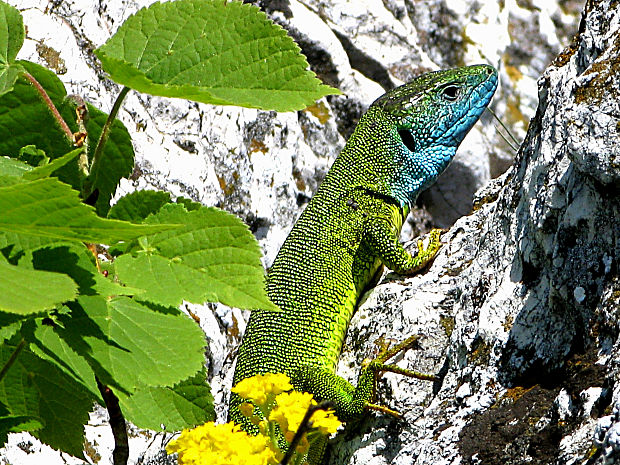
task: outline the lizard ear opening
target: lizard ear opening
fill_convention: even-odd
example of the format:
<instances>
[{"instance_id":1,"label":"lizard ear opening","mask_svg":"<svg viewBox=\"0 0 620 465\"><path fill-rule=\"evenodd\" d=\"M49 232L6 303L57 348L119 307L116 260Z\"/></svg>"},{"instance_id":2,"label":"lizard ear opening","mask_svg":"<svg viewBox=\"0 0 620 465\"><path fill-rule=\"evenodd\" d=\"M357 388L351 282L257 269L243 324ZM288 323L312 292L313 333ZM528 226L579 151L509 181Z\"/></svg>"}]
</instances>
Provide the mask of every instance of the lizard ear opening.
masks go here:
<instances>
[{"instance_id":1,"label":"lizard ear opening","mask_svg":"<svg viewBox=\"0 0 620 465\"><path fill-rule=\"evenodd\" d=\"M415 152L416 148L415 140L412 135L410 130L406 129L400 129L399 128L398 133L403 143L411 152Z\"/></svg>"}]
</instances>

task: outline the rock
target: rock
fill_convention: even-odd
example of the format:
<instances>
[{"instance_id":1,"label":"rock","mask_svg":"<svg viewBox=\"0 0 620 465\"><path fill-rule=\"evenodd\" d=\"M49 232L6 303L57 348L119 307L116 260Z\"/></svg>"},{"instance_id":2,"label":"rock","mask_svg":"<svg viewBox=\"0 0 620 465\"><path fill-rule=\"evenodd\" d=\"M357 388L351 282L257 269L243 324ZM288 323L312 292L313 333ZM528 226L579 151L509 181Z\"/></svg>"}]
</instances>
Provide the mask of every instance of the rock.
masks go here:
<instances>
[{"instance_id":1,"label":"rock","mask_svg":"<svg viewBox=\"0 0 620 465\"><path fill-rule=\"evenodd\" d=\"M340 367L342 374L353 379L362 359L376 351L375 340L385 335L399 340L415 333L424 335L422 350L407 355L400 366L439 373L444 379L434 384L386 374L380 384L380 399L405 413L404 422L384 417L369 417L333 440L330 463L497 464L614 463L618 456L618 330L619 288L617 266L620 249L620 205L616 180L618 169L612 167L620 142L616 127L620 119L618 66L614 65L620 41L620 11L609 2L589 2L577 36L570 47L544 72L539 82L539 106L512 169L478 195L476 212L458 220L445 237L446 244L426 274L402 280L388 273L364 303L352 321ZM413 299L417 307L414 312L406 311ZM614 414L605 415L614 405Z\"/></svg>"}]
</instances>

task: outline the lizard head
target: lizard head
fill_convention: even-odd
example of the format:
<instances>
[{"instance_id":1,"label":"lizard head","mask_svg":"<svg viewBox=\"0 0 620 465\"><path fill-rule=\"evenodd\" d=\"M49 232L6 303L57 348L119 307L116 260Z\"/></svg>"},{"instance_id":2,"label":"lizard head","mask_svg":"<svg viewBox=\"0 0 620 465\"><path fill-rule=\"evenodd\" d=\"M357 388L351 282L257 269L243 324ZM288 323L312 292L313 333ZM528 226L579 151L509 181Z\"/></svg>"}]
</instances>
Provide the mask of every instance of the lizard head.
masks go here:
<instances>
[{"instance_id":1,"label":"lizard head","mask_svg":"<svg viewBox=\"0 0 620 465\"><path fill-rule=\"evenodd\" d=\"M497 87L497 71L489 65L477 65L428 73L386 93L372 104L390 124L390 138L393 142L389 150L395 164L392 178L389 184L393 190L392 194L404 205L413 203L419 192L433 183L448 165L454 156L459 145L489 103Z\"/></svg>"}]
</instances>

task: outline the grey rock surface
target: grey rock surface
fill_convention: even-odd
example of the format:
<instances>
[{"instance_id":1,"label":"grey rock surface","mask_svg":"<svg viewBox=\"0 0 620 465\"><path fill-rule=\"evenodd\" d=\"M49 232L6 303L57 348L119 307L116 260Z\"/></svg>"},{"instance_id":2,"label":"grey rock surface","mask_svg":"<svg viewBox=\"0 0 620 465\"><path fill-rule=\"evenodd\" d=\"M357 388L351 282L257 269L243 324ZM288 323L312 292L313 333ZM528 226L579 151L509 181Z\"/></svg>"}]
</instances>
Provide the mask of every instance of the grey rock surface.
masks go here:
<instances>
[{"instance_id":1,"label":"grey rock surface","mask_svg":"<svg viewBox=\"0 0 620 465\"><path fill-rule=\"evenodd\" d=\"M586 4L586 16L574 41L543 74L539 82L539 106L513 168L478 194L476 212L459 220L445 236L446 245L426 274L404 280L388 273L359 310L350 327L340 367L343 374L353 379L363 358L376 351L376 340L385 335L424 334L423 349L404 358L401 365L441 374L444 378L434 385L389 374L381 381L382 398L405 413L404 421L372 416L335 439L330 463L427 464L617 463L619 455L618 319L620 289L618 278L620 203L617 189L620 106L618 79L619 68L620 20L619 6L606 1Z\"/></svg>"},{"instance_id":2,"label":"grey rock surface","mask_svg":"<svg viewBox=\"0 0 620 465\"><path fill-rule=\"evenodd\" d=\"M529 132L513 165L514 155L487 114L463 143L457 159L435 187L424 194L403 239L434 225L453 227L444 236L445 246L427 273L405 279L389 273L369 295L352 322L339 371L354 382L362 359L375 355L377 339L400 340L413 333L423 334L422 349L405 354L399 365L443 375L441 382L429 383L388 374L380 380L379 400L404 413L404 420L372 415L338 434L330 447L330 464L435 463L612 463L620 448L620 391L617 387L618 227L619 4L610 0L588 1L580 24L582 2L488 0L285 0L256 2L297 40L319 78L345 92L298 113L281 113L205 105L130 93L120 116L135 139L136 168L132 177L122 182L116 197L136 189L161 189L240 214L261 242L267 266L368 104L386 90L426 70L484 62L499 67L501 83L491 107L520 141ZM104 78L92 50L103 43L127 17L152 0L62 1L8 0L22 11L28 31L21 57L55 68L68 90L109 111L119 87ZM239 310L212 305L191 307L207 333L209 373L221 420L224 416L235 354L248 314ZM53 451L27 435L13 435L0 460L13 465L83 463ZM171 435L131 430L131 464L172 463L161 450ZM103 410L96 409L87 428L87 455L91 463L111 463L111 436ZM579 35L548 69L548 64L579 30ZM474 192L486 185L476 196L476 211L469 217Z\"/></svg>"}]
</instances>

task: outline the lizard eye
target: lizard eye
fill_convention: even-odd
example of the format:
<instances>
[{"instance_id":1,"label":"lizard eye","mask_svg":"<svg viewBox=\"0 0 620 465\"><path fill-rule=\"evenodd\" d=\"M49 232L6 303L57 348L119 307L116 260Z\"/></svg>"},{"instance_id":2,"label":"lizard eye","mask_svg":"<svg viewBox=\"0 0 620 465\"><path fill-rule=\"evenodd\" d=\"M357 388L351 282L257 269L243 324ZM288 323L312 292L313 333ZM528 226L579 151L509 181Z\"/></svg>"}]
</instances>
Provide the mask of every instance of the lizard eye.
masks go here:
<instances>
[{"instance_id":1,"label":"lizard eye","mask_svg":"<svg viewBox=\"0 0 620 465\"><path fill-rule=\"evenodd\" d=\"M405 129L399 129L398 132L403 143L411 152L415 152L416 148L415 147L415 140L411 132L411 130Z\"/></svg>"},{"instance_id":2,"label":"lizard eye","mask_svg":"<svg viewBox=\"0 0 620 465\"><path fill-rule=\"evenodd\" d=\"M459 96L460 92L460 87L459 87L455 85L449 85L442 89L442 95L445 100L448 101L453 102L451 101L456 101Z\"/></svg>"}]
</instances>

